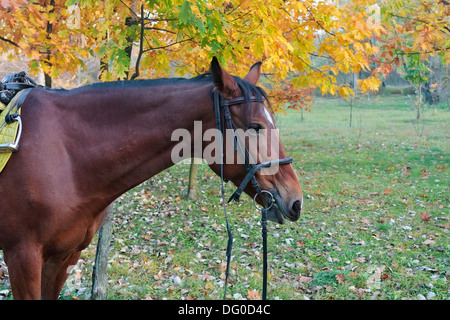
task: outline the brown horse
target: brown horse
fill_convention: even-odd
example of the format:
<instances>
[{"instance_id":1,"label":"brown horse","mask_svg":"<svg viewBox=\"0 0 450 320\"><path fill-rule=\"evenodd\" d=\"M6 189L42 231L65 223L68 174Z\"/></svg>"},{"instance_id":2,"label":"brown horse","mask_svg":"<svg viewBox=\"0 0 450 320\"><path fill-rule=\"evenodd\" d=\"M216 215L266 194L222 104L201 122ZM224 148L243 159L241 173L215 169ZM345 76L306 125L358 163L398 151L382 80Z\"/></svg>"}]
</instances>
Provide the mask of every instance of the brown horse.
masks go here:
<instances>
[{"instance_id":1,"label":"brown horse","mask_svg":"<svg viewBox=\"0 0 450 320\"><path fill-rule=\"evenodd\" d=\"M202 131L216 127L211 91L218 91L222 97L229 99L257 94L262 91L255 86L260 76L260 64L255 64L244 79L229 75L213 58L210 74L190 79L165 79L102 83L70 90L56 90L32 89L22 107L23 130L20 151L14 154L0 176L0 243L8 268L14 299L57 299L68 274L68 267L75 264L102 224L105 216L105 208L123 193L174 164L170 153L178 142L171 139L172 131L182 127L193 134L194 121L202 121ZM273 194L276 202L269 213L269 219L281 223L287 218L293 222L300 217L302 193L298 180L291 165L284 165L273 175L255 174L259 185ZM230 107L231 115L237 127L245 130L256 125L262 128L274 128L274 121L263 102L242 103ZM239 186L246 174L243 164L227 164L223 165L224 177ZM286 158L282 143L279 153L273 158ZM256 193L250 185L245 188L246 193L252 196ZM219 173L219 164L210 164L212 170ZM215 142L203 142L203 147Z\"/></svg>"}]
</instances>

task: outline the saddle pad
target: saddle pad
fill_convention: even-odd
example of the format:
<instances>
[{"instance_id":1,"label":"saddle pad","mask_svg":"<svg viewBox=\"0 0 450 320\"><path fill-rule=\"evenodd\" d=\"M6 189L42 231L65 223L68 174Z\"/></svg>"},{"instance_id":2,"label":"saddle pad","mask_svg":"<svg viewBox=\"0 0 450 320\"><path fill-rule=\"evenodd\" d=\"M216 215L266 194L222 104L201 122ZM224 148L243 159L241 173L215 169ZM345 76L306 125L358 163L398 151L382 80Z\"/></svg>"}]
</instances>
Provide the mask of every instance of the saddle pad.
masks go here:
<instances>
[{"instance_id":1,"label":"saddle pad","mask_svg":"<svg viewBox=\"0 0 450 320\"><path fill-rule=\"evenodd\" d=\"M0 144L7 143L14 143L15 141L19 123L16 121L10 124L6 124L0 131ZM10 151L0 151L0 174L8 162L8 161L11 156L12 152ZM0 113L0 127L2 127L5 122L5 117L8 112L12 106L12 104L15 100L15 99ZM18 112L20 115L20 108Z\"/></svg>"}]
</instances>

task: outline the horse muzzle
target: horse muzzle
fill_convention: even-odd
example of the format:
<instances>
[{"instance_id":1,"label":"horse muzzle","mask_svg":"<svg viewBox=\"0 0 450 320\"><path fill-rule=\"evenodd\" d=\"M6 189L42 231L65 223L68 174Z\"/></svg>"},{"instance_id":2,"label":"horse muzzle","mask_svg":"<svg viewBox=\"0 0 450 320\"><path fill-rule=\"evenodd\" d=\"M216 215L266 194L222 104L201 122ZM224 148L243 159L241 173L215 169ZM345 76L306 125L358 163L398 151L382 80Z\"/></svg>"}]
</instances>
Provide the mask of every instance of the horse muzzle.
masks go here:
<instances>
[{"instance_id":1,"label":"horse muzzle","mask_svg":"<svg viewBox=\"0 0 450 320\"><path fill-rule=\"evenodd\" d=\"M259 195L264 194L265 196L264 202L266 207L264 207L267 211L267 219L270 221L275 222L283 225L286 219L290 221L294 222L298 220L300 216L302 208L302 199L298 199L296 198L292 200L286 205L286 201L282 198L278 192L271 192L266 190L262 190L260 194L255 195L254 200L254 204L258 209L262 209L256 205L256 199Z\"/></svg>"}]
</instances>

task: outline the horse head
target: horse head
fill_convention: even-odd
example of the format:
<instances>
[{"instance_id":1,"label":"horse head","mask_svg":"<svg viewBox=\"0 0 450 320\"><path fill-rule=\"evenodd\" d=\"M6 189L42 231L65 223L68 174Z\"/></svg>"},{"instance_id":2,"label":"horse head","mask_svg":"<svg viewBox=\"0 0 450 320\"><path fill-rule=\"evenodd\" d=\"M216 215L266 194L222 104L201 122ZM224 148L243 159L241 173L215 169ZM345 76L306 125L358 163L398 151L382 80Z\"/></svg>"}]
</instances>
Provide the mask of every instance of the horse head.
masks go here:
<instances>
[{"instance_id":1,"label":"horse head","mask_svg":"<svg viewBox=\"0 0 450 320\"><path fill-rule=\"evenodd\" d=\"M227 133L223 135L223 157L222 162L223 178L231 181L238 186L244 184L243 191L253 198L255 202L265 208L269 208L267 212L267 219L282 224L286 220L295 221L299 219L302 207L303 196L299 182L292 166L286 161L278 161L288 159L283 146L280 140L275 124L275 119L266 104L270 107L270 103L267 95L261 88L256 85L259 80L261 72L261 63L254 64L248 73L243 79L233 76L221 67L217 59L213 58L211 65L211 73L214 84L214 91L220 95L215 102L220 104L220 119L223 126L221 130ZM220 165L216 164L209 165L218 175L220 171ZM258 171L250 170L258 165L258 164L268 164ZM239 200L239 194L233 198ZM243 182L251 179L252 183ZM284 162L286 165L277 165Z\"/></svg>"}]
</instances>

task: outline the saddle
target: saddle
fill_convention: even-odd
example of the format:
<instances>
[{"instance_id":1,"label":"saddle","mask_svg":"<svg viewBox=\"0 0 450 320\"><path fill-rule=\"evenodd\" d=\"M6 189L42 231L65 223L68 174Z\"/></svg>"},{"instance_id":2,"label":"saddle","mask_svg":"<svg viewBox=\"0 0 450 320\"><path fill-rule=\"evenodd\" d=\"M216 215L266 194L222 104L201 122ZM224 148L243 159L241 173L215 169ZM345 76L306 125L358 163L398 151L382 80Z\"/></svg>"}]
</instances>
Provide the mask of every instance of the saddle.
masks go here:
<instances>
[{"instance_id":1,"label":"saddle","mask_svg":"<svg viewBox=\"0 0 450 320\"><path fill-rule=\"evenodd\" d=\"M4 77L0 82L0 109L4 109L6 105L8 105L14 97L18 92L24 89L36 87L38 86L34 80L27 76L25 72L24 71L14 74L9 74Z\"/></svg>"},{"instance_id":2,"label":"saddle","mask_svg":"<svg viewBox=\"0 0 450 320\"><path fill-rule=\"evenodd\" d=\"M12 154L14 152L18 151L22 130L22 121L20 115L20 108L25 100L30 90L38 85L30 78L26 76L25 72L21 72L16 74L9 74L2 79L0 83L0 172L2 171Z\"/></svg>"}]
</instances>

